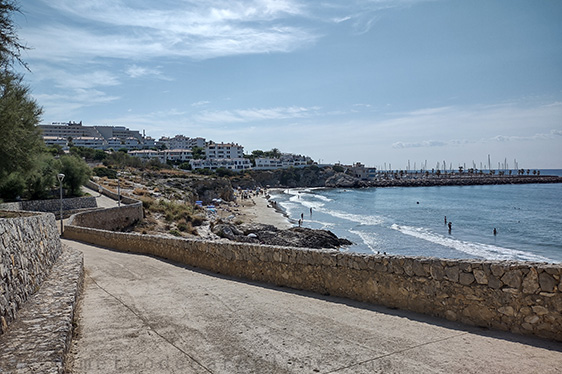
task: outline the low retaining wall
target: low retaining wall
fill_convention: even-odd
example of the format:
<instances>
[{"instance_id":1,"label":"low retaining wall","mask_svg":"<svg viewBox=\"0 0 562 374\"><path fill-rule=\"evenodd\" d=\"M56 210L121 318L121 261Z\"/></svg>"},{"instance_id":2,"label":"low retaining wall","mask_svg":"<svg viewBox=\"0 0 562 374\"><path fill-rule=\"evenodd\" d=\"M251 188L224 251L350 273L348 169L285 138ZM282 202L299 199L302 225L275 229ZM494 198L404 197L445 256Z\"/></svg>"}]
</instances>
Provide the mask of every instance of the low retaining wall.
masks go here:
<instances>
[{"instance_id":1,"label":"low retaining wall","mask_svg":"<svg viewBox=\"0 0 562 374\"><path fill-rule=\"evenodd\" d=\"M102 194L108 197L117 201L119 200L119 195L116 193L102 186L101 187L101 194ZM126 196L120 195L121 203L126 204L134 204L138 202L138 200ZM90 180L89 179L85 185L85 186L95 191L100 191L100 185Z\"/></svg>"},{"instance_id":2,"label":"low retaining wall","mask_svg":"<svg viewBox=\"0 0 562 374\"><path fill-rule=\"evenodd\" d=\"M56 214L58 219L61 206L61 199L49 199L47 200L35 200L6 203L0 204L0 210L17 211L49 212ZM97 207L96 198L91 196L89 197L63 198L62 205L64 215L68 216L70 211L74 213L82 209L89 209Z\"/></svg>"},{"instance_id":3,"label":"low retaining wall","mask_svg":"<svg viewBox=\"0 0 562 374\"><path fill-rule=\"evenodd\" d=\"M9 323L15 319L16 313L31 294L35 293L38 289L61 252L61 244L54 214L37 214L33 215L15 218L0 218L0 332L5 332Z\"/></svg>"},{"instance_id":4,"label":"low retaining wall","mask_svg":"<svg viewBox=\"0 0 562 374\"><path fill-rule=\"evenodd\" d=\"M366 255L325 250L304 249L239 243L231 243L171 238L133 233L121 233L76 226L67 226L64 237L119 250L153 255L227 275L352 299L422 313L468 324L548 338L562 341L562 265L517 262L468 260L450 260L393 256Z\"/></svg>"}]
</instances>

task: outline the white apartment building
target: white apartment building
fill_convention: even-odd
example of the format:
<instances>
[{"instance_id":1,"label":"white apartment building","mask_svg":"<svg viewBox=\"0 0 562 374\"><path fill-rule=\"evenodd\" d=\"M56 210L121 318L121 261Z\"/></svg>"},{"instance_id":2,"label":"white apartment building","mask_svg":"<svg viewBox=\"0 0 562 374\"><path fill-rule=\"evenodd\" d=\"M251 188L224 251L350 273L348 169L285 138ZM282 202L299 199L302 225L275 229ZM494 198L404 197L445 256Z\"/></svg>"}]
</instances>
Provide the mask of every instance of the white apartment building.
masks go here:
<instances>
[{"instance_id":1,"label":"white apartment building","mask_svg":"<svg viewBox=\"0 0 562 374\"><path fill-rule=\"evenodd\" d=\"M116 137L122 139L130 138L131 137L136 138L139 143L142 143L143 137L138 130L131 130L123 126L92 126L106 139Z\"/></svg>"},{"instance_id":2,"label":"white apartment building","mask_svg":"<svg viewBox=\"0 0 562 374\"><path fill-rule=\"evenodd\" d=\"M167 150L164 150L159 152L164 155L164 160L179 161L188 161L193 159L192 155L192 151L189 149L171 149Z\"/></svg>"},{"instance_id":3,"label":"white apartment building","mask_svg":"<svg viewBox=\"0 0 562 374\"><path fill-rule=\"evenodd\" d=\"M192 160L192 151L188 149L181 149L163 150L161 151L149 149L145 149L141 150L133 150L128 152L129 155L140 158L146 160L154 159L158 159L162 164L169 160L172 161L177 161L186 162Z\"/></svg>"},{"instance_id":4,"label":"white apartment building","mask_svg":"<svg viewBox=\"0 0 562 374\"><path fill-rule=\"evenodd\" d=\"M71 138L74 145L102 149L107 149L111 148L116 149L122 148L133 149L138 148L151 147L155 145L155 141L151 138L147 138L143 136L137 130L131 130L122 126L85 126L80 122L71 122L65 123L59 122L55 122L51 124L44 124L38 125L42 132L43 138L50 138L54 137L67 139ZM86 138L94 138L103 139L103 146L99 146L98 142ZM82 138L78 143L74 140L78 138ZM132 138L136 139L133 142Z\"/></svg>"},{"instance_id":5,"label":"white apartment building","mask_svg":"<svg viewBox=\"0 0 562 374\"><path fill-rule=\"evenodd\" d=\"M59 122L55 122L50 125L38 125L38 128L40 128L44 137L58 137L68 139L69 137L73 138L80 137L103 137L97 130L95 127L87 126L83 126L81 121L80 123L73 122L63 123Z\"/></svg>"},{"instance_id":6,"label":"white apartment building","mask_svg":"<svg viewBox=\"0 0 562 374\"><path fill-rule=\"evenodd\" d=\"M143 139L143 144L142 142L143 148L155 148L156 146L156 140L151 137L148 136Z\"/></svg>"},{"instance_id":7,"label":"white apartment building","mask_svg":"<svg viewBox=\"0 0 562 374\"><path fill-rule=\"evenodd\" d=\"M164 156L165 155L160 152L155 150L147 149L143 149L145 150L133 150L127 153L132 156L140 158L144 160L158 159L161 163L165 162Z\"/></svg>"},{"instance_id":8,"label":"white apartment building","mask_svg":"<svg viewBox=\"0 0 562 374\"><path fill-rule=\"evenodd\" d=\"M62 137L52 136L44 136L43 138L45 143L47 146L58 145L62 147L64 149L68 149L67 139Z\"/></svg>"},{"instance_id":9,"label":"white apartment building","mask_svg":"<svg viewBox=\"0 0 562 374\"><path fill-rule=\"evenodd\" d=\"M190 138L183 135L176 135L172 138L166 137L161 137L157 143L160 145L165 145L169 149L192 149L195 147L205 148L206 142L204 138L196 137L198 138Z\"/></svg>"},{"instance_id":10,"label":"white apartment building","mask_svg":"<svg viewBox=\"0 0 562 374\"><path fill-rule=\"evenodd\" d=\"M76 137L72 138L72 144L77 147L82 147L96 149L105 149L105 141L103 137L94 137L82 136L80 137Z\"/></svg>"},{"instance_id":11,"label":"white apartment building","mask_svg":"<svg viewBox=\"0 0 562 374\"><path fill-rule=\"evenodd\" d=\"M108 139L106 139L107 145L107 149L111 149L110 148L116 151L121 148L123 147L123 145L121 139L116 137L112 137Z\"/></svg>"},{"instance_id":12,"label":"white apartment building","mask_svg":"<svg viewBox=\"0 0 562 374\"><path fill-rule=\"evenodd\" d=\"M129 138L125 138L124 141L123 148L132 149L138 149L142 148L142 145L137 138L133 137L127 137Z\"/></svg>"},{"instance_id":13,"label":"white apartment building","mask_svg":"<svg viewBox=\"0 0 562 374\"><path fill-rule=\"evenodd\" d=\"M256 164L254 168L263 170L270 169L276 169L294 167L303 167L307 165L312 162L312 158L303 156L290 154L282 154L281 158L256 158L255 161Z\"/></svg>"},{"instance_id":14,"label":"white apartment building","mask_svg":"<svg viewBox=\"0 0 562 374\"><path fill-rule=\"evenodd\" d=\"M206 144L205 149L205 155L206 159L239 159L243 158L243 146L237 144L229 143L215 143L211 141Z\"/></svg>"},{"instance_id":15,"label":"white apartment building","mask_svg":"<svg viewBox=\"0 0 562 374\"><path fill-rule=\"evenodd\" d=\"M193 170L198 169L206 169L215 170L219 168L223 168L236 171L251 169L251 164L249 159L241 158L234 158L229 159L213 159L195 160L191 160L190 163Z\"/></svg>"}]
</instances>

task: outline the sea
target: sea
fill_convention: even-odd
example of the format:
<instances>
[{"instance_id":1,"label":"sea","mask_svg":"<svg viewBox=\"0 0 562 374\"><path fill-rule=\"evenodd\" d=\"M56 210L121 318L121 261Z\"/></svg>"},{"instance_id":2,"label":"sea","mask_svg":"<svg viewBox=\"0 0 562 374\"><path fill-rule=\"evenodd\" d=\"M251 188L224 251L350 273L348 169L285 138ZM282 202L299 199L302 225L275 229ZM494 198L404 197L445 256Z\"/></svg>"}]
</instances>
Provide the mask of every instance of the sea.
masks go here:
<instances>
[{"instance_id":1,"label":"sea","mask_svg":"<svg viewBox=\"0 0 562 374\"><path fill-rule=\"evenodd\" d=\"M351 252L464 259L512 260L554 263L562 263L562 183L549 184L490 185L368 188L358 189L324 188L292 189L270 191L271 197L294 224L303 216L303 227L330 230L338 236L349 239L353 244L340 250ZM562 170L541 170L541 175L562 175ZM451 221L451 231L447 226Z\"/></svg>"}]
</instances>

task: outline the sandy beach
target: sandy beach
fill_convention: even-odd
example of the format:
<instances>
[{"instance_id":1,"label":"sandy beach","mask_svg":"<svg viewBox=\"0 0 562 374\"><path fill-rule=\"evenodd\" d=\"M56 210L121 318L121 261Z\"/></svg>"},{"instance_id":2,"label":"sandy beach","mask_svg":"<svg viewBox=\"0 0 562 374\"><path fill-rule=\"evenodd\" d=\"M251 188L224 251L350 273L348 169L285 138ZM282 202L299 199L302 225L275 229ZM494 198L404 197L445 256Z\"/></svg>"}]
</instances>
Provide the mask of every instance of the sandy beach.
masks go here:
<instances>
[{"instance_id":1,"label":"sandy beach","mask_svg":"<svg viewBox=\"0 0 562 374\"><path fill-rule=\"evenodd\" d=\"M247 199L239 200L239 205L238 214L236 215L236 219L244 222L253 223L258 223L272 225L280 229L285 229L296 226L290 222L288 218L270 204L265 195L257 195Z\"/></svg>"}]
</instances>

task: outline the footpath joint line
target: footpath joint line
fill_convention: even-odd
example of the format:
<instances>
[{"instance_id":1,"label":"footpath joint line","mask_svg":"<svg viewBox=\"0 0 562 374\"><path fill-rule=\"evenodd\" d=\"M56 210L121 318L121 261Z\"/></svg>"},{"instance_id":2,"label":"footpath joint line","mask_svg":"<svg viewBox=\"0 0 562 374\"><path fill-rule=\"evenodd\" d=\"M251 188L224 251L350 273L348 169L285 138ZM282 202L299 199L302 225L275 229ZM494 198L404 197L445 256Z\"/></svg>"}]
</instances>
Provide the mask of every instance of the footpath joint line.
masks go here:
<instances>
[{"instance_id":1,"label":"footpath joint line","mask_svg":"<svg viewBox=\"0 0 562 374\"><path fill-rule=\"evenodd\" d=\"M350 368L359 366L367 363L372 362L388 357L410 351L414 349L433 344L460 337L468 334L468 332L464 332L459 334L423 343L416 345L400 350L392 352L382 355L366 360L353 364L335 369L323 374L327 374L336 373L342 370L350 369Z\"/></svg>"},{"instance_id":2,"label":"footpath joint line","mask_svg":"<svg viewBox=\"0 0 562 374\"><path fill-rule=\"evenodd\" d=\"M134 315L139 319L151 330L163 340L183 354L198 365L207 372L211 374L215 374L212 371L187 352L182 349L175 344L167 338L157 331L157 329L150 324L146 319L121 300L121 299L114 295L99 284L95 279L88 275L88 277L97 287L116 300L127 309Z\"/></svg>"}]
</instances>

